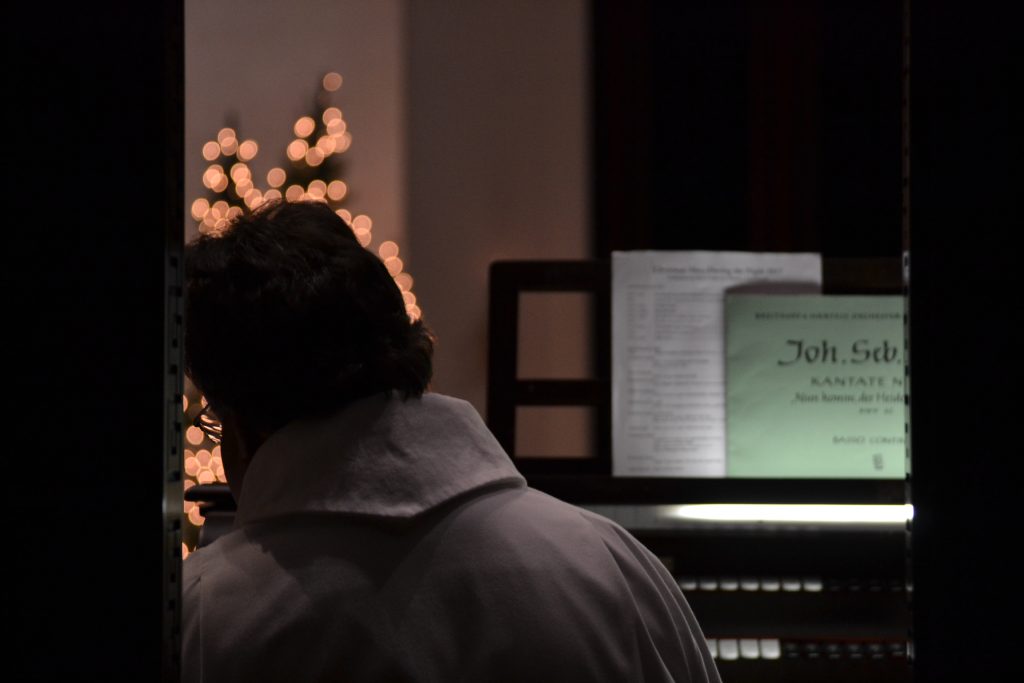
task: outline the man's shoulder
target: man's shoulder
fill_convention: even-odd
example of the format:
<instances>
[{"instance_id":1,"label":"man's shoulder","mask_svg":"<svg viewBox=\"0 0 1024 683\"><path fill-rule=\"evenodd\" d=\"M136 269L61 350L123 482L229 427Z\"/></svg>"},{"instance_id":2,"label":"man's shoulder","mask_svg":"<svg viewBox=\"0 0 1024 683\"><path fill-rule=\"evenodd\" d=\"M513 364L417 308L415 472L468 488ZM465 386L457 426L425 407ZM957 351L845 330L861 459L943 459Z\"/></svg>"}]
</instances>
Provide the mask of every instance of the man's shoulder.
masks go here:
<instances>
[{"instance_id":1,"label":"man's shoulder","mask_svg":"<svg viewBox=\"0 0 1024 683\"><path fill-rule=\"evenodd\" d=\"M477 497L452 511L455 533L468 536L483 547L546 550L564 560L596 552L611 559L620 552L638 555L650 555L645 547L618 523L592 511L569 503L536 489L525 487L500 489Z\"/></svg>"},{"instance_id":2,"label":"man's shoulder","mask_svg":"<svg viewBox=\"0 0 1024 683\"><path fill-rule=\"evenodd\" d=\"M204 576L208 577L220 569L229 569L240 552L244 552L243 546L247 545L243 531L239 529L234 529L222 535L207 545L191 551L182 563L182 590L184 597L193 594L198 595L201 580Z\"/></svg>"},{"instance_id":3,"label":"man's shoulder","mask_svg":"<svg viewBox=\"0 0 1024 683\"><path fill-rule=\"evenodd\" d=\"M554 530L566 527L586 527L610 533L632 537L620 524L600 514L557 498L540 490L528 487L509 488L499 493L510 502L508 509L508 521L519 521L535 519L554 526L546 527Z\"/></svg>"},{"instance_id":4,"label":"man's shoulder","mask_svg":"<svg viewBox=\"0 0 1024 683\"><path fill-rule=\"evenodd\" d=\"M523 601L534 606L543 619L521 621L568 652L575 646L563 639L567 633L603 644L597 650L619 653L622 661L639 667L613 680L628 680L639 671L664 670L667 680L718 681L717 675L696 621L673 576L655 554L616 521L529 487L481 496L461 513L469 512L465 533L459 533L458 524L444 528L452 532L439 555L442 569L450 571L459 594L465 594L467 586L473 586L507 614L516 614ZM643 650L624 654L621 649L628 642Z\"/></svg>"},{"instance_id":5,"label":"man's shoulder","mask_svg":"<svg viewBox=\"0 0 1024 683\"><path fill-rule=\"evenodd\" d=\"M583 525L589 526L595 524L614 523L585 509L556 498L542 491L526 486L498 487L480 492L476 495L468 497L464 504L456 507L455 515L469 513L473 518L485 524L531 525L537 521L549 526L542 527L552 530Z\"/></svg>"}]
</instances>

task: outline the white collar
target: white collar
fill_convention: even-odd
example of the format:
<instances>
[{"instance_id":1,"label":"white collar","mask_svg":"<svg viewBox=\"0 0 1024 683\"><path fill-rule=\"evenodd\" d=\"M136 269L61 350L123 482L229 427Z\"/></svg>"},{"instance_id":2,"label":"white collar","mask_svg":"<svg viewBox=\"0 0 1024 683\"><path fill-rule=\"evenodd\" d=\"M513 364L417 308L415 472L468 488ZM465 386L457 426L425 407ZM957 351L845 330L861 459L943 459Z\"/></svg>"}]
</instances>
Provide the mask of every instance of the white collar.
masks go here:
<instances>
[{"instance_id":1,"label":"white collar","mask_svg":"<svg viewBox=\"0 0 1024 683\"><path fill-rule=\"evenodd\" d=\"M326 418L295 420L273 434L257 451L246 473L238 502L235 526L294 513L344 513L396 519L408 519L470 490L498 482L525 487L525 481L470 403L435 393L408 399L381 394L359 400Z\"/></svg>"}]
</instances>

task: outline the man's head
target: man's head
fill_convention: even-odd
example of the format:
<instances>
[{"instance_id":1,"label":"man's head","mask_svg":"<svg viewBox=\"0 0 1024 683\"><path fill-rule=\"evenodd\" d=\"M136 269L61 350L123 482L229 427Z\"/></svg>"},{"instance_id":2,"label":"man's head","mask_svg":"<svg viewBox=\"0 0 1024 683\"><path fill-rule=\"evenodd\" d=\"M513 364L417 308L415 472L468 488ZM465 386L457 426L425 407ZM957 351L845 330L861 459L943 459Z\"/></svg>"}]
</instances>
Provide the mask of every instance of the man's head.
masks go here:
<instances>
[{"instance_id":1,"label":"man's head","mask_svg":"<svg viewBox=\"0 0 1024 683\"><path fill-rule=\"evenodd\" d=\"M185 254L185 370L218 413L231 415L253 432L269 434L295 418L327 413L357 398L389 390L418 397L425 390L432 374L432 339L420 322L410 322L401 293L382 262L359 244L348 225L322 202L273 203L252 214L239 217L219 235L202 235L187 246Z\"/></svg>"}]
</instances>

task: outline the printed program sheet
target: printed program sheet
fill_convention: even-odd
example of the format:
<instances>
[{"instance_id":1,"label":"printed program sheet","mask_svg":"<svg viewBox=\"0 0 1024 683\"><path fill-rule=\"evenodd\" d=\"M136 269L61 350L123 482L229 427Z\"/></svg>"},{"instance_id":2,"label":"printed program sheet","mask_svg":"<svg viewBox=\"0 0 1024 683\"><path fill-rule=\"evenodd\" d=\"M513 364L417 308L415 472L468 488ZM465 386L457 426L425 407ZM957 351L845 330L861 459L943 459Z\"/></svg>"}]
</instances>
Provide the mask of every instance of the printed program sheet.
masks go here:
<instances>
[{"instance_id":1,"label":"printed program sheet","mask_svg":"<svg viewBox=\"0 0 1024 683\"><path fill-rule=\"evenodd\" d=\"M821 291L821 259L819 254L796 254L690 251L651 251L647 252L614 252L612 262L612 455L614 476L672 477L724 477L726 473L724 302L726 290L742 286L790 284Z\"/></svg>"}]
</instances>

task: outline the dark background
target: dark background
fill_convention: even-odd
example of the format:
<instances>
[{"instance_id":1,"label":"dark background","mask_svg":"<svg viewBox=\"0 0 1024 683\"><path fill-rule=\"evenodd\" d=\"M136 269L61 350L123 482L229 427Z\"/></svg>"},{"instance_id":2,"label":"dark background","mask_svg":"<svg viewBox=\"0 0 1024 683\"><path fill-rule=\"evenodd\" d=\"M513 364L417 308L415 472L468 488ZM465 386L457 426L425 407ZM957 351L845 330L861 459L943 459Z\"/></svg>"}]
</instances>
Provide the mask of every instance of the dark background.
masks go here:
<instances>
[{"instance_id":1,"label":"dark background","mask_svg":"<svg viewBox=\"0 0 1024 683\"><path fill-rule=\"evenodd\" d=\"M163 500L167 378L175 360L165 355L165 263L182 242L183 120L182 3L22 6L6 10L5 156L14 187L8 189L4 220L4 356L7 381L4 507L4 615L7 651L0 675L11 681L87 680L93 675L116 681L163 681L164 621L171 607L162 595L165 561Z\"/></svg>"},{"instance_id":2,"label":"dark background","mask_svg":"<svg viewBox=\"0 0 1024 683\"><path fill-rule=\"evenodd\" d=\"M596 1L594 8L595 185L596 255L605 257L615 249L689 249L820 252L827 257L899 257L901 252L900 207L901 3L888 0L858 2L725 0L720 2Z\"/></svg>"}]
</instances>

